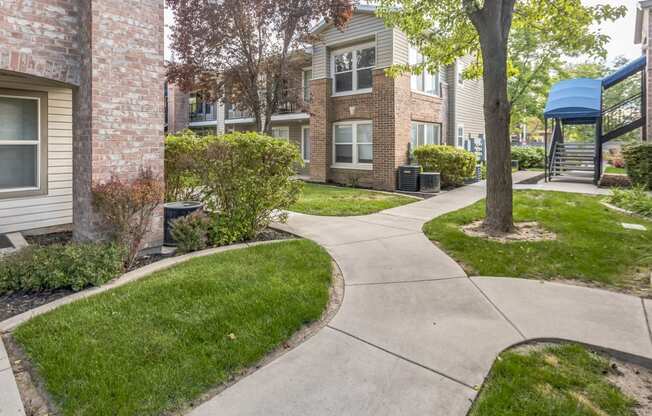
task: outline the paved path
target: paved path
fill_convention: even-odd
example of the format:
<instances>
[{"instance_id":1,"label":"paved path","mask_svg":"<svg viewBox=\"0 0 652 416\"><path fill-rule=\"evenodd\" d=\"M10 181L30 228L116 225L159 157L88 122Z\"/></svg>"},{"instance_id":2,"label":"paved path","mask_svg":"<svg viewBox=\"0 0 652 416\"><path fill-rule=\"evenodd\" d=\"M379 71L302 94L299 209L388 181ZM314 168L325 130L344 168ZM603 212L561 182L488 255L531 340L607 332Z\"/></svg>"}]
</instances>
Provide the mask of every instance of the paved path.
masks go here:
<instances>
[{"instance_id":1,"label":"paved path","mask_svg":"<svg viewBox=\"0 0 652 416\"><path fill-rule=\"evenodd\" d=\"M485 193L483 185L479 184L459 189L428 200L362 217L334 218L291 214L286 229L317 242L327 248L342 269L346 283L344 300L340 310L328 326L306 342L192 411L193 416L246 415L419 415L464 416L498 354L512 345L533 339L558 339L573 340L639 357L652 358L652 341L646 315L652 315L652 302L645 303L639 298L598 290L528 280L497 278L469 278L457 264L428 240L421 231L423 223L432 218L466 206L483 198ZM562 190L563 184L534 186Z\"/></svg>"}]
</instances>

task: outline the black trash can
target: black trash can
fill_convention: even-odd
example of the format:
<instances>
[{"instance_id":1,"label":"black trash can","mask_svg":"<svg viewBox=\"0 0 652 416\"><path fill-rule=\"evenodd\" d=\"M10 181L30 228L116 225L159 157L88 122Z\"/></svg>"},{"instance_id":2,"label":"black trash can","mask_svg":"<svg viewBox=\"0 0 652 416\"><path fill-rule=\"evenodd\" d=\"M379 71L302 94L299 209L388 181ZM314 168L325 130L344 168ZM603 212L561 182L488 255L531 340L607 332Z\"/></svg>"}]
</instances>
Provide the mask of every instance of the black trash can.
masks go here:
<instances>
[{"instance_id":1,"label":"black trash can","mask_svg":"<svg viewBox=\"0 0 652 416\"><path fill-rule=\"evenodd\" d=\"M420 191L424 193L439 193L441 190L441 174L432 172L425 172L420 174Z\"/></svg>"},{"instance_id":2,"label":"black trash can","mask_svg":"<svg viewBox=\"0 0 652 416\"><path fill-rule=\"evenodd\" d=\"M176 219L186 216L192 213L203 209L202 203L194 201L182 201L180 202L165 203L164 208L164 245L169 246L176 246L176 243L171 235L172 222Z\"/></svg>"}]
</instances>

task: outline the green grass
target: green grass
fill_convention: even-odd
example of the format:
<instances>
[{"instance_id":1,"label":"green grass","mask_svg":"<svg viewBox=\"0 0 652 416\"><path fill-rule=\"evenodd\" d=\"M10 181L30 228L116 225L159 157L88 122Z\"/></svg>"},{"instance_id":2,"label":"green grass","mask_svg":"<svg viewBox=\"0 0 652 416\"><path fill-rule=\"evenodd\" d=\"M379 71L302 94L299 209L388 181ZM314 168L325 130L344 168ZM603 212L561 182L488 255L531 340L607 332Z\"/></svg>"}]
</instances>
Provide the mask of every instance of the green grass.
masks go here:
<instances>
[{"instance_id":1,"label":"green grass","mask_svg":"<svg viewBox=\"0 0 652 416\"><path fill-rule=\"evenodd\" d=\"M635 401L627 397L616 387L610 384L605 376L609 371L609 364L606 359L593 353L578 345L562 345L535 349L528 352L510 351L503 353L495 365L481 393L473 406L470 416L595 416L603 415L620 416L635 416Z\"/></svg>"},{"instance_id":2,"label":"green grass","mask_svg":"<svg viewBox=\"0 0 652 416\"><path fill-rule=\"evenodd\" d=\"M97 296L62 307L48 314L35 318L17 329L14 337L22 345L46 384L46 388L65 415L156 415L179 408L209 389L226 381L233 375L257 362L305 324L319 319L328 301L331 278L331 260L324 250L309 241L301 240L269 245L263 245L192 260L139 281Z\"/></svg>"},{"instance_id":3,"label":"green grass","mask_svg":"<svg viewBox=\"0 0 652 416\"><path fill-rule=\"evenodd\" d=\"M618 168L610 166L607 166L605 170L605 173L610 174L627 174L626 169L624 168Z\"/></svg>"},{"instance_id":4,"label":"green grass","mask_svg":"<svg viewBox=\"0 0 652 416\"><path fill-rule=\"evenodd\" d=\"M652 246L652 222L612 211L601 204L601 198L576 194L552 192L521 191L515 192L514 213L516 222L536 221L546 229L557 234L556 241L501 243L468 236L461 231L460 226L484 218L484 200L471 206L435 219L424 226L424 231L431 240L435 241L465 267L470 274L484 276L500 276L550 279L554 278L577 279L615 286L626 287L642 285L646 282L636 283L636 268L650 265L649 251ZM624 222L647 225L647 232L626 230L620 225Z\"/></svg>"},{"instance_id":5,"label":"green grass","mask_svg":"<svg viewBox=\"0 0 652 416\"><path fill-rule=\"evenodd\" d=\"M301 197L289 210L311 215L330 216L354 216L370 214L418 201L411 197L367 190L306 183Z\"/></svg>"}]
</instances>

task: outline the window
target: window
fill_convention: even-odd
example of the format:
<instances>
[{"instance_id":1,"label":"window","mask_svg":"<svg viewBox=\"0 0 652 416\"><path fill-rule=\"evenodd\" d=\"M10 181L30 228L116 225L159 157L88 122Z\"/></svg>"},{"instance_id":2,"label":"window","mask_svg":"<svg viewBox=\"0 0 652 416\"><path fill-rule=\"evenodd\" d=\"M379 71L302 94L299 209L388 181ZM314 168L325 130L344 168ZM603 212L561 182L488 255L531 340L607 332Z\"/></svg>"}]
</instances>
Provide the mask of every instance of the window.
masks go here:
<instances>
[{"instance_id":1,"label":"window","mask_svg":"<svg viewBox=\"0 0 652 416\"><path fill-rule=\"evenodd\" d=\"M365 45L355 48L333 52L332 69L334 80L334 94L343 94L355 92L367 92L371 90L373 82L373 69L375 65L376 55L376 51L374 46Z\"/></svg>"},{"instance_id":2,"label":"window","mask_svg":"<svg viewBox=\"0 0 652 416\"><path fill-rule=\"evenodd\" d=\"M190 121L192 122L215 121L214 104L208 100L206 95L198 92L190 94L189 101L190 117Z\"/></svg>"},{"instance_id":3,"label":"window","mask_svg":"<svg viewBox=\"0 0 652 416\"><path fill-rule=\"evenodd\" d=\"M279 139L282 139L286 141L289 141L289 127L285 126L281 127L272 127L272 137Z\"/></svg>"},{"instance_id":4,"label":"window","mask_svg":"<svg viewBox=\"0 0 652 416\"><path fill-rule=\"evenodd\" d=\"M459 125L457 128L457 146L460 147L464 147L464 131L465 133L464 127L463 125Z\"/></svg>"},{"instance_id":5,"label":"window","mask_svg":"<svg viewBox=\"0 0 652 416\"><path fill-rule=\"evenodd\" d=\"M432 123L412 122L411 141L412 149L415 149L420 146L432 144L440 144L441 136L441 125Z\"/></svg>"},{"instance_id":6,"label":"window","mask_svg":"<svg viewBox=\"0 0 652 416\"><path fill-rule=\"evenodd\" d=\"M347 168L355 168L366 169L370 168L373 161L373 127L371 121L359 121L355 122L342 122L334 124L334 156L335 166L340 165L346 165Z\"/></svg>"},{"instance_id":7,"label":"window","mask_svg":"<svg viewBox=\"0 0 652 416\"><path fill-rule=\"evenodd\" d=\"M440 81L438 73L433 74L424 69L421 74L412 74L411 79L411 89L414 91L422 92L429 95L440 95ZM409 61L410 65L418 65L423 63L424 59L422 55L414 48L410 48Z\"/></svg>"},{"instance_id":8,"label":"window","mask_svg":"<svg viewBox=\"0 0 652 416\"><path fill-rule=\"evenodd\" d=\"M310 130L308 126L303 126L302 129L301 151L302 157L304 162L309 162L310 160Z\"/></svg>"},{"instance_id":9,"label":"window","mask_svg":"<svg viewBox=\"0 0 652 416\"><path fill-rule=\"evenodd\" d=\"M456 77L457 75L457 81L459 85L463 85L464 83L464 75L465 67L463 62L459 61L457 63L457 72Z\"/></svg>"},{"instance_id":10,"label":"window","mask_svg":"<svg viewBox=\"0 0 652 416\"><path fill-rule=\"evenodd\" d=\"M41 93L0 90L0 197L24 196L33 193L37 194L45 192L47 174L46 173L47 165L44 161L47 157L47 151L46 128L47 94Z\"/></svg>"},{"instance_id":11,"label":"window","mask_svg":"<svg viewBox=\"0 0 652 416\"><path fill-rule=\"evenodd\" d=\"M312 79L312 69L304 69L303 72L302 82L303 94L303 100L306 102L310 102L311 100L310 82Z\"/></svg>"}]
</instances>

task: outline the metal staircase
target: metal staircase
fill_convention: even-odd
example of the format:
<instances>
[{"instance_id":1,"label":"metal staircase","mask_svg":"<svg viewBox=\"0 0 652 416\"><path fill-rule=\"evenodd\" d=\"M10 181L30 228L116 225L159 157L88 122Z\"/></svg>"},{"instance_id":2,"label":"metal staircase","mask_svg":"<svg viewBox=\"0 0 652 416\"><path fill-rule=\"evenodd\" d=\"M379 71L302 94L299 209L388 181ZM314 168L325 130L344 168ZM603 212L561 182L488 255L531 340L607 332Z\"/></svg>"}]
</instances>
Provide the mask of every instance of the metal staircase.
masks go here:
<instances>
[{"instance_id":1,"label":"metal staircase","mask_svg":"<svg viewBox=\"0 0 652 416\"><path fill-rule=\"evenodd\" d=\"M595 169L595 150L596 148L594 143L555 143L550 162L549 178L564 176L587 177L591 178Z\"/></svg>"}]
</instances>

